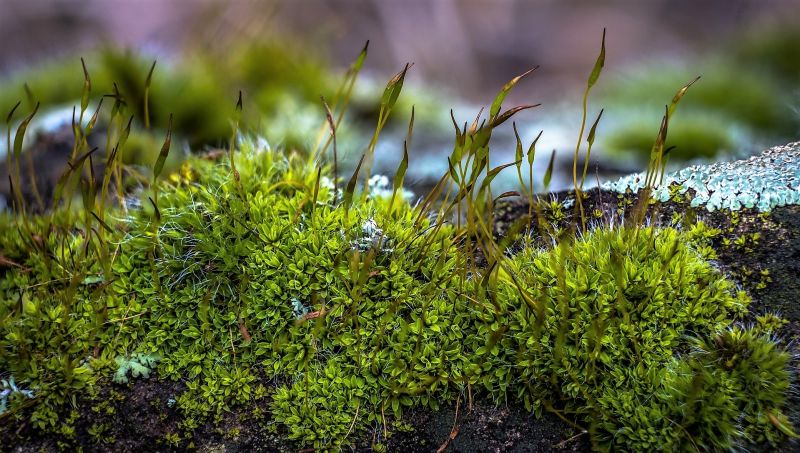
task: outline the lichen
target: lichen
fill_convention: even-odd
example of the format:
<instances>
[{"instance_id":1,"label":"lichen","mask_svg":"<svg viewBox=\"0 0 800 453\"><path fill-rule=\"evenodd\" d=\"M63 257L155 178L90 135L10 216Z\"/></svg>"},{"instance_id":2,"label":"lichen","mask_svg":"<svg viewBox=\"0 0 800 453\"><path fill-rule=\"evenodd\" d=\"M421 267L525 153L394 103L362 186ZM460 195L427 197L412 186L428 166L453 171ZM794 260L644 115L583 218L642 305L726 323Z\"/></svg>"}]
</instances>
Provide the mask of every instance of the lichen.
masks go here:
<instances>
[{"instance_id":1,"label":"lichen","mask_svg":"<svg viewBox=\"0 0 800 453\"><path fill-rule=\"evenodd\" d=\"M696 165L666 175L662 183L652 194L653 199L663 202L669 201L672 196L670 187L679 186L678 193L685 194L691 189L693 195L690 202L691 207L703 207L709 211L724 209L735 211L745 208L756 209L761 212L768 212L776 207L796 204L800 203L800 141L782 146L773 147L756 156L732 162L724 162L707 165ZM644 188L644 174L634 174L622 178L616 181L604 183L601 188L621 193L634 192Z\"/></svg>"},{"instance_id":2,"label":"lichen","mask_svg":"<svg viewBox=\"0 0 800 453\"><path fill-rule=\"evenodd\" d=\"M140 353L136 353L129 357L119 356L114 360L118 368L113 377L114 382L120 384L126 384L129 382L128 373L134 378L149 378L151 371L155 369L156 365L160 359L159 355L155 353L144 354Z\"/></svg>"}]
</instances>

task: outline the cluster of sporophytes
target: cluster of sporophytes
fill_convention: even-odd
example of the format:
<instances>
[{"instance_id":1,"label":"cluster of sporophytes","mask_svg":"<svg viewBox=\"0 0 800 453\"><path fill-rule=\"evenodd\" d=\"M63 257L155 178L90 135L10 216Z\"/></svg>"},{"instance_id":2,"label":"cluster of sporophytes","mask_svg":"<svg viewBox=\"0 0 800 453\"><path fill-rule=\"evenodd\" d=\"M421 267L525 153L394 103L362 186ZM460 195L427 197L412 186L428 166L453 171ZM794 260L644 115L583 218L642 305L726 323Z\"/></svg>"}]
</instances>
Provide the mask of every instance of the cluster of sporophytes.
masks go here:
<instances>
[{"instance_id":1,"label":"cluster of sporophytes","mask_svg":"<svg viewBox=\"0 0 800 453\"><path fill-rule=\"evenodd\" d=\"M175 398L186 434L234 406L266 400L273 418L299 443L322 449L341 448L372 427L385 439L390 421L412 406L436 407L482 390L500 403L519 399L532 411L550 410L589 433L595 449L720 449L747 441L780 441L782 435L794 435L782 413L788 382L788 354L777 346L769 328L743 329L736 321L746 312L748 299L703 258L703 233L642 226L643 208L624 224L588 228L582 216L575 235L562 235L545 249L527 227L542 209L530 179L524 189L532 210L502 241L491 233L495 200L490 182L504 168L515 164L521 180L523 157L533 166L535 142L525 156L519 143L516 163L490 167L489 144L493 130L530 105L502 110L504 99L521 77L506 85L490 107L488 118L458 127L449 169L426 199L413 206L401 195L408 153L395 174L393 190L376 192L369 189L371 154L402 89L405 69L389 82L380 103L377 128L361 162L350 179L338 175L336 131L350 90L367 52L362 52L331 107L324 103L330 139L308 153L276 150L257 140L239 136L236 120L228 155L189 158L176 173L160 178L172 140L168 133L148 183L127 195L122 190L127 171L117 158L129 133L115 102L108 132L106 174L95 177L86 138L96 123L82 121L88 103L89 81L75 126L75 145L68 169L57 185L51 211L30 215L19 195L14 200L15 213L4 213L0 235L0 368L3 374L4 420L19 418L69 438L75 432L63 427L68 402L95 385L132 382L156 373L159 379L183 379L187 388ZM647 188L653 188L662 169L667 122L685 87L668 108L653 152ZM18 161L28 118L19 126L9 160ZM576 210L582 208L581 187L575 167ZM587 94L602 69L602 52L588 85ZM511 240L523 245L514 255L508 253ZM323 164L332 147L333 165ZM589 148L594 140L594 125L588 136Z\"/></svg>"}]
</instances>

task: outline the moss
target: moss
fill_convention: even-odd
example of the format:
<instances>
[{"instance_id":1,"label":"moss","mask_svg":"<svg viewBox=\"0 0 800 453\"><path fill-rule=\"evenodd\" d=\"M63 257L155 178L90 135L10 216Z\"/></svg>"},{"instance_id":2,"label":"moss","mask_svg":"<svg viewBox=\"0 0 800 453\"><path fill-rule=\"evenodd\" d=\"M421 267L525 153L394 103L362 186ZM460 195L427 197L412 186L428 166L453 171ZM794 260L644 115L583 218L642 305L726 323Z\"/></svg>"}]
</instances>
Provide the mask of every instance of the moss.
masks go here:
<instances>
[{"instance_id":1,"label":"moss","mask_svg":"<svg viewBox=\"0 0 800 453\"><path fill-rule=\"evenodd\" d=\"M437 336L452 324L436 317L452 310L453 302L436 296L446 286L458 259L449 230L443 228L427 247L415 240L414 211L404 202L392 208L384 198L370 199L347 212L333 204L333 190L323 185L312 201L316 173L297 157L244 147L238 167L246 200L242 201L225 165L206 165L193 181L186 181L160 198L161 224L157 237L161 251L154 278L147 258L120 261L116 291L144 302L133 310L150 314L126 325L130 332L145 332L138 350L159 351L164 357L158 369L167 377L189 376L189 392L178 399L185 411L219 413L230 401L247 402L256 375L298 377L274 395L273 416L291 426L293 437L322 446L341 439L360 407L359 429L375 418L384 404L399 411L398 403L412 404L400 387L422 387L423 373L414 371L413 364L436 363L443 378L459 365L457 338L440 340L444 349L453 349L452 362L448 363L426 341L415 346L405 341L409 337ZM145 215L134 221L122 246L133 250L149 246L150 217ZM386 370L403 363L405 372L388 374ZM155 282L170 290L162 299ZM295 402L304 400L308 406L301 408ZM328 427L320 431L317 421ZM329 409L314 409L319 403Z\"/></svg>"},{"instance_id":2,"label":"moss","mask_svg":"<svg viewBox=\"0 0 800 453\"><path fill-rule=\"evenodd\" d=\"M320 94L330 94L334 89L326 72L312 57L300 58L301 53L293 53L275 42L242 47L240 51L219 57L208 55L190 55L176 64L158 63L153 73L152 83L148 98L150 124L164 128L170 115L174 117L173 127L176 134L187 140L192 147L212 146L226 142L230 135L230 119L234 114L237 90L244 90L248 101L256 106L257 116L244 118L256 126L263 115L275 116L290 98L299 99L303 102L317 104ZM41 67L17 74L2 83L5 88L0 96L0 110L5 115L19 100L32 105L38 101L46 108L60 107L79 99L83 78L79 58L73 57L51 62ZM144 125L145 87L152 60L130 51L108 48L85 57L92 84L92 90L99 95L111 95L116 87L139 125Z\"/></svg>"},{"instance_id":3,"label":"moss","mask_svg":"<svg viewBox=\"0 0 800 453\"><path fill-rule=\"evenodd\" d=\"M774 440L778 432L776 426L765 422L767 413L780 418L780 408L786 400L788 354L776 348L771 339L732 324L746 312L748 299L685 244L686 238L673 229L641 229L597 230L574 242L561 243L552 251L524 250L513 259L512 269L531 302L520 297L515 285L505 284L498 299L505 311L492 322L508 331L491 352L500 359L491 368L519 370L504 378L493 372L486 385L501 398L516 393L532 409L539 411L551 404L563 405L556 410L585 416L595 449L693 449L686 442L687 436L700 448L729 448L741 440ZM715 360L715 356L733 356L736 363ZM725 352L730 347L737 349L734 353Z\"/></svg>"},{"instance_id":4,"label":"moss","mask_svg":"<svg viewBox=\"0 0 800 453\"><path fill-rule=\"evenodd\" d=\"M90 266L81 270L70 307L78 316L63 317L63 309L63 286L41 285L2 306L13 322L5 326L3 367L47 397L34 415L41 427L55 427L58 408L69 395L114 370L113 357L159 357L159 378L185 379L187 390L177 398L187 432L203 417L221 415L231 404L250 404L267 396L262 379L279 379L270 404L273 418L289 427L290 438L325 449L347 442L348 437L391 414L400 417L404 408L420 404L435 407L468 385L484 387L498 400L520 397L534 411L550 408L581 416L589 425L597 448L642 447L676 444L683 434L666 416L703 445L728 446L739 440L738 422L744 417L753 433L772 439L762 414L780 417L781 388L759 407L740 407L750 387L743 388L723 370L709 375L703 402L718 401L701 421L713 420L719 434L698 420L686 421L683 379L701 356L678 354L693 346L690 336L706 339L723 332L746 310L746 299L684 242L699 243L715 234L697 225L686 239L674 229L600 229L574 241L564 241L552 250L522 249L480 303L497 302L497 310L462 297L456 287L480 295L475 279L461 280L462 259L449 226L420 237L414 209L401 199L367 198L346 210L334 203L334 187L317 183L315 168L298 156L258 148L256 142L244 141L237 157L238 185L228 164L191 158L180 175L161 187L158 220L150 210L134 210L119 220L116 239L118 254L107 285L100 269ZM45 278L52 268L6 234L7 257L30 270L24 273L5 273L2 282L8 296ZM108 324L95 318L98 288L109 288L102 300ZM761 355L778 369L786 354L774 348ZM103 345L96 358L84 363L83 357L97 345ZM766 340L747 339L754 347L765 348ZM168 443L180 442L180 434L171 432ZM92 431L102 439L101 424ZM47 372L32 376L31 367ZM539 305L529 306L522 294ZM80 234L71 243L80 246Z\"/></svg>"},{"instance_id":5,"label":"moss","mask_svg":"<svg viewBox=\"0 0 800 453\"><path fill-rule=\"evenodd\" d=\"M427 249L399 245L413 242L412 209L394 210L380 199L371 199L348 214L330 205L331 188L321 187L316 205L308 204L314 173L296 159L245 148L238 166L248 204L241 204L226 165L202 166L194 181L183 181L161 196L162 223L157 236L161 251L154 278L147 259L118 269L118 292L146 301L141 308L150 315L129 324L131 331L145 331L140 349L158 351L166 357L160 368L166 376L189 376L188 391L178 401L186 413L217 413L229 404L250 402L255 375L294 376L272 396L273 417L289 426L290 437L319 447L339 445L354 430L379 421L385 410L399 416L404 406L436 403L462 384L480 384L501 400L517 394L535 411L556 403L588 420L598 448L676 446L685 434L671 424L678 423L702 445L731 446L737 439L739 418L755 416L736 402L743 398L724 374L714 375L702 401L719 401L700 421L714 420L713 426L683 419L689 384L680 380L699 358L677 354L691 345L686 335L712 336L732 326L734 319L745 312L747 299L698 255L675 230L599 230L575 242L564 242L552 251L524 250L513 259L512 271L522 282L522 289L503 278L496 289L501 311L479 310L446 289L457 287L458 254L445 228ZM150 215L134 220L122 247L145 248L150 244ZM520 288L542 304L545 315L541 323L519 296ZM689 237L700 243L715 234L697 226ZM159 284L171 288L166 300L156 296ZM769 360L785 361L786 355L776 350ZM492 345L501 327L508 330ZM779 414L780 404L766 408ZM658 395L648 406L644 399Z\"/></svg>"},{"instance_id":6,"label":"moss","mask_svg":"<svg viewBox=\"0 0 800 453\"><path fill-rule=\"evenodd\" d=\"M711 245L713 240L719 237L722 233L720 229L708 227L704 221L698 221L689 227L686 233L686 237L694 250L705 260L713 260L717 258L717 253Z\"/></svg>"},{"instance_id":7,"label":"moss","mask_svg":"<svg viewBox=\"0 0 800 453\"><path fill-rule=\"evenodd\" d=\"M4 214L0 231L0 367L35 397L11 397L7 414L25 419L45 431L58 433L65 449L75 442L78 413L67 404L78 395L90 393L95 385L123 385L128 376L145 377L155 369L158 379L182 380L186 388L172 402L184 416L178 428L164 431L163 444L175 448L192 446L191 434L206 420L219 421L234 405L265 405L294 441L323 450L343 448L374 425L387 425L412 406L436 407L475 387L501 402L520 398L531 411L550 410L587 428L595 449L679 449L687 435L698 448L725 449L747 440L776 442L792 432L781 412L788 384L787 355L764 330L742 328L736 323L747 311L748 297L710 265L707 241L718 233L699 224L686 233L670 228L598 228L573 237L565 233L547 249L535 248L533 238L513 257L503 247L475 249L484 238L478 226L491 211L491 193L485 181L475 193L476 179L488 164L490 133L519 109L501 112L501 103L513 84L506 86L491 107L489 123L458 131L449 174L463 186L456 196L465 201L467 226L408 202L401 192L406 155L390 192L384 183L358 191L358 172L345 187L317 157L267 147L263 140L240 138L237 149L221 161L190 156L179 171L148 186L130 194L124 206L109 207L85 188L82 209L66 203L46 214ZM384 123L401 87L403 71L388 85L379 111ZM542 207L549 220L562 221L571 205L554 201ZM107 429L98 422L92 424L90 437L103 443ZM502 167L486 170L487 178L495 177ZM474 264L480 251L488 267ZM91 175L80 187L97 183Z\"/></svg>"}]
</instances>

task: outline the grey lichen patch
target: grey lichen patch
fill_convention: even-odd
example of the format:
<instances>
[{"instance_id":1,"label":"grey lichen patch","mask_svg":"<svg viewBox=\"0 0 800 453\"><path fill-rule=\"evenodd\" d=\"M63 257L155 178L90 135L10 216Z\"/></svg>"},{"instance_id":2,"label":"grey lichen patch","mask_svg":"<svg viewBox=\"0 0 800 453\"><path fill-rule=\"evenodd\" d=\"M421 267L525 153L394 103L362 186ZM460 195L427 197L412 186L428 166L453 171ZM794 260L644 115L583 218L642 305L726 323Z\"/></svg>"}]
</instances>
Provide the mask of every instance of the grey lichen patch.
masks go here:
<instances>
[{"instance_id":1,"label":"grey lichen patch","mask_svg":"<svg viewBox=\"0 0 800 453\"><path fill-rule=\"evenodd\" d=\"M679 185L678 193L685 194L690 188L695 192L691 204L692 208L703 206L709 211L727 209L734 211L744 208L755 208L762 212L767 212L778 206L800 204L800 141L775 147L766 150L759 155L737 161L693 166L665 175L663 183L653 193L653 198L662 202L668 201L672 195L670 186ZM605 189L623 193L629 190L635 192L644 187L645 174L633 174L612 182L606 182L601 186Z\"/></svg>"}]
</instances>

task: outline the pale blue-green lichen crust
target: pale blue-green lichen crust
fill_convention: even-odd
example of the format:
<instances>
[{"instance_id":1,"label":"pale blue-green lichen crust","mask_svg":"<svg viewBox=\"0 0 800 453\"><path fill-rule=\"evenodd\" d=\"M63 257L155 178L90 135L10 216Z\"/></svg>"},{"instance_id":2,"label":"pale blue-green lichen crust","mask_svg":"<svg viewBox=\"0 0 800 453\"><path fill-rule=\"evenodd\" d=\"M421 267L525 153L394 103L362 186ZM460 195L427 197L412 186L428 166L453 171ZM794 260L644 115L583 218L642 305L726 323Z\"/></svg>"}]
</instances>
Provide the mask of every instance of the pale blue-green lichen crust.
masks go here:
<instances>
[{"instance_id":1,"label":"pale blue-green lichen crust","mask_svg":"<svg viewBox=\"0 0 800 453\"><path fill-rule=\"evenodd\" d=\"M788 205L800 204L800 141L789 144L768 149L758 155L742 160L704 165L696 165L665 175L663 183L653 193L653 198L662 202L668 201L671 196L670 186L676 184L680 186L679 193L684 194L691 188L695 194L691 202L692 207L704 207L709 211L724 209L735 211L744 208L755 208L762 212L767 212L776 207ZM624 193L630 190L635 192L644 187L645 174L633 174L602 185L603 189Z\"/></svg>"}]
</instances>

